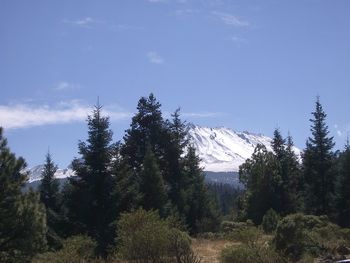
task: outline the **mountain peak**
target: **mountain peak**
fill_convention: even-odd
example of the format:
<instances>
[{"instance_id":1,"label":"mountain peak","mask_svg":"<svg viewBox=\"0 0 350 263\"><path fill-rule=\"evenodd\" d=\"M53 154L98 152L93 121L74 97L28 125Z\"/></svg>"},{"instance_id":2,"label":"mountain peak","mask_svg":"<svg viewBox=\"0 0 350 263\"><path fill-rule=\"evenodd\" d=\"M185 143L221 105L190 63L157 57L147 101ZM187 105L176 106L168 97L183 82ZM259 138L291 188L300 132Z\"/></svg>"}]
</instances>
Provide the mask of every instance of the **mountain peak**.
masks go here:
<instances>
[{"instance_id":1,"label":"mountain peak","mask_svg":"<svg viewBox=\"0 0 350 263\"><path fill-rule=\"evenodd\" d=\"M205 171L220 172L236 172L239 170L239 166L244 163L246 159L250 158L254 151L255 147L259 144L264 145L268 151L272 151L271 145L272 139L261 134L255 134L247 131L241 132L234 131L233 129L222 127L211 128L192 125L188 131L190 142L194 145L201 160L201 164ZM296 155L300 155L300 149L295 148Z\"/></svg>"}]
</instances>

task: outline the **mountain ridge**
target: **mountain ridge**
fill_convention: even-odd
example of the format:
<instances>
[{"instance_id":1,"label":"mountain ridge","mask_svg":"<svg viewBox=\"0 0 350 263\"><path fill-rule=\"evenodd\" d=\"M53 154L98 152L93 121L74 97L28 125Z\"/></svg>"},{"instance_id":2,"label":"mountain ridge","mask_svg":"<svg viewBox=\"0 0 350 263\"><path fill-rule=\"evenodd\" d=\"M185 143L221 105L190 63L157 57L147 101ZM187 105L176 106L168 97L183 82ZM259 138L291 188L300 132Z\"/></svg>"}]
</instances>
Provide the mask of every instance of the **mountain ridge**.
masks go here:
<instances>
[{"instance_id":1,"label":"mountain ridge","mask_svg":"<svg viewBox=\"0 0 350 263\"><path fill-rule=\"evenodd\" d=\"M188 140L196 149L198 155L201 160L200 164L204 171L218 173L229 172L233 172L237 173L240 165L250 158L253 153L255 148L258 144L262 144L266 147L268 151L272 151L271 144L272 138L264 135L245 131L241 132L222 126L213 128L210 127L200 126L190 123L188 126ZM43 165L38 165L28 169L29 175L29 183L36 181L41 180L41 174L44 167ZM64 169L58 169L55 175L56 178L64 178L76 175L70 166ZM300 156L301 150L296 147L292 148L298 156Z\"/></svg>"}]
</instances>

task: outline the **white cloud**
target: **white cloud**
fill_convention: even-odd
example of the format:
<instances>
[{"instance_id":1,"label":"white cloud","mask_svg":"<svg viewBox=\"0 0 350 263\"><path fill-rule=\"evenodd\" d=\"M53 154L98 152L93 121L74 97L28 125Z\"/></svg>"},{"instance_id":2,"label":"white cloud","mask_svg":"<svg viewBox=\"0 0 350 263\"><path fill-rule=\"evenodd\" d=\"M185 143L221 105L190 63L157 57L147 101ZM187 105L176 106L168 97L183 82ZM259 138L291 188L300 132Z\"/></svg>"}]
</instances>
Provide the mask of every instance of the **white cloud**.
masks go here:
<instances>
[{"instance_id":1,"label":"white cloud","mask_svg":"<svg viewBox=\"0 0 350 263\"><path fill-rule=\"evenodd\" d=\"M217 17L224 23L231 26L238 27L246 27L250 25L249 22L242 20L236 16L231 14L221 12L213 11L212 14Z\"/></svg>"},{"instance_id":2,"label":"white cloud","mask_svg":"<svg viewBox=\"0 0 350 263\"><path fill-rule=\"evenodd\" d=\"M56 84L58 85L55 85L54 90L59 91L72 90L76 90L81 88L82 87L78 84L69 83L64 81L63 81Z\"/></svg>"},{"instance_id":3,"label":"white cloud","mask_svg":"<svg viewBox=\"0 0 350 263\"><path fill-rule=\"evenodd\" d=\"M216 117L222 115L222 113L214 112L183 112L185 113L181 113L181 116L185 117L202 118Z\"/></svg>"},{"instance_id":4,"label":"white cloud","mask_svg":"<svg viewBox=\"0 0 350 263\"><path fill-rule=\"evenodd\" d=\"M91 113L92 107L86 105L76 100L72 101L62 102L54 106L44 105L20 104L6 105L0 105L0 126L1 126L7 129L12 129L46 125L55 124L62 124L83 121L87 119L87 115ZM131 113L123 111L116 111L110 110L106 107L103 111L103 114L109 116L113 120L119 120L126 119L131 117Z\"/></svg>"},{"instance_id":5,"label":"white cloud","mask_svg":"<svg viewBox=\"0 0 350 263\"><path fill-rule=\"evenodd\" d=\"M333 126L335 130L338 137L342 137L349 136L350 134L350 124L341 125L335 124L333 125L335 126Z\"/></svg>"},{"instance_id":6,"label":"white cloud","mask_svg":"<svg viewBox=\"0 0 350 263\"><path fill-rule=\"evenodd\" d=\"M81 19L75 20L70 20L64 19L63 22L64 23L70 24L81 27L86 28L92 28L95 24L100 23L102 22L100 21L98 21L90 17L86 17Z\"/></svg>"},{"instance_id":7,"label":"white cloud","mask_svg":"<svg viewBox=\"0 0 350 263\"><path fill-rule=\"evenodd\" d=\"M147 56L150 63L157 64L163 64L164 62L164 60L160 55L153 51L151 51L147 53Z\"/></svg>"}]
</instances>

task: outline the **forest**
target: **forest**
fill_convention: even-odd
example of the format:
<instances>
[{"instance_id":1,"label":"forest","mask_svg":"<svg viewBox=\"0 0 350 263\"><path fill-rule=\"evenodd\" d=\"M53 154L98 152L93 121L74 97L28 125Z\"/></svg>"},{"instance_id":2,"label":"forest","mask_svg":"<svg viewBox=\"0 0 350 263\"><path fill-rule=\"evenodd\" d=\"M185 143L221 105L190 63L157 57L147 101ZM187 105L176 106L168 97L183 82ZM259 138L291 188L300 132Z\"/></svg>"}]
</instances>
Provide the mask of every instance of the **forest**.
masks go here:
<instances>
[{"instance_id":1,"label":"forest","mask_svg":"<svg viewBox=\"0 0 350 263\"><path fill-rule=\"evenodd\" d=\"M239 179L244 189L239 189L227 184L207 184L195 148L187 138L187 124L181 118L181 112L178 108L169 119L163 117L160 103L154 95L139 98L136 112L121 141L114 141L109 118L102 114L102 107L98 103L87 118L87 140L78 142L79 157L71 162L76 176L71 177L62 187L54 176L57 169L54 159L54 153L47 152L41 183L37 189L23 190L29 176L25 173L26 161L12 152L0 126L0 262L106 262L203 263L210 262L233 263L256 262L333 262L350 257L350 144L348 140L342 151L335 150L335 144L326 122L327 116L318 97L310 119L310 136L300 157L294 154L291 134L285 137L275 128L272 143L273 152L268 152L264 145L257 145L253 155L239 167ZM217 253L217 259L208 261L195 246L199 240L206 240L211 244L224 244Z\"/></svg>"}]
</instances>

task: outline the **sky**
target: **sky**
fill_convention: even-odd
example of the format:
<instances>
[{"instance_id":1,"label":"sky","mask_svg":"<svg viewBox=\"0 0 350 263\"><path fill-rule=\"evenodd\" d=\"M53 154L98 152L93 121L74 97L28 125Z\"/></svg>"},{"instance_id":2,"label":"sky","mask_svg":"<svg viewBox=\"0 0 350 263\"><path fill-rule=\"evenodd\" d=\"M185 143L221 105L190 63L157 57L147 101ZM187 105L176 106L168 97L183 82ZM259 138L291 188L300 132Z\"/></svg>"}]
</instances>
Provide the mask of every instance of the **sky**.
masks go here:
<instances>
[{"instance_id":1,"label":"sky","mask_svg":"<svg viewBox=\"0 0 350 263\"><path fill-rule=\"evenodd\" d=\"M291 134L297 147L304 148L306 140L310 135L310 119L318 95L327 115L327 124L336 144L335 149L342 149L350 132L350 0L301 0L297 1L277 0L95 0L34 0L30 1L0 0L0 126L4 127L5 133L12 151L25 158L30 167L44 162L48 149L59 167L67 167L74 157L79 157L78 142L87 138L86 118L98 98L110 119L115 141L121 140L125 131L129 126L139 98L153 92L162 105L163 116L168 117L176 108L181 107L182 118L188 122L209 127L224 126L239 131L247 131L272 136L274 128L279 128L284 136Z\"/></svg>"}]
</instances>

